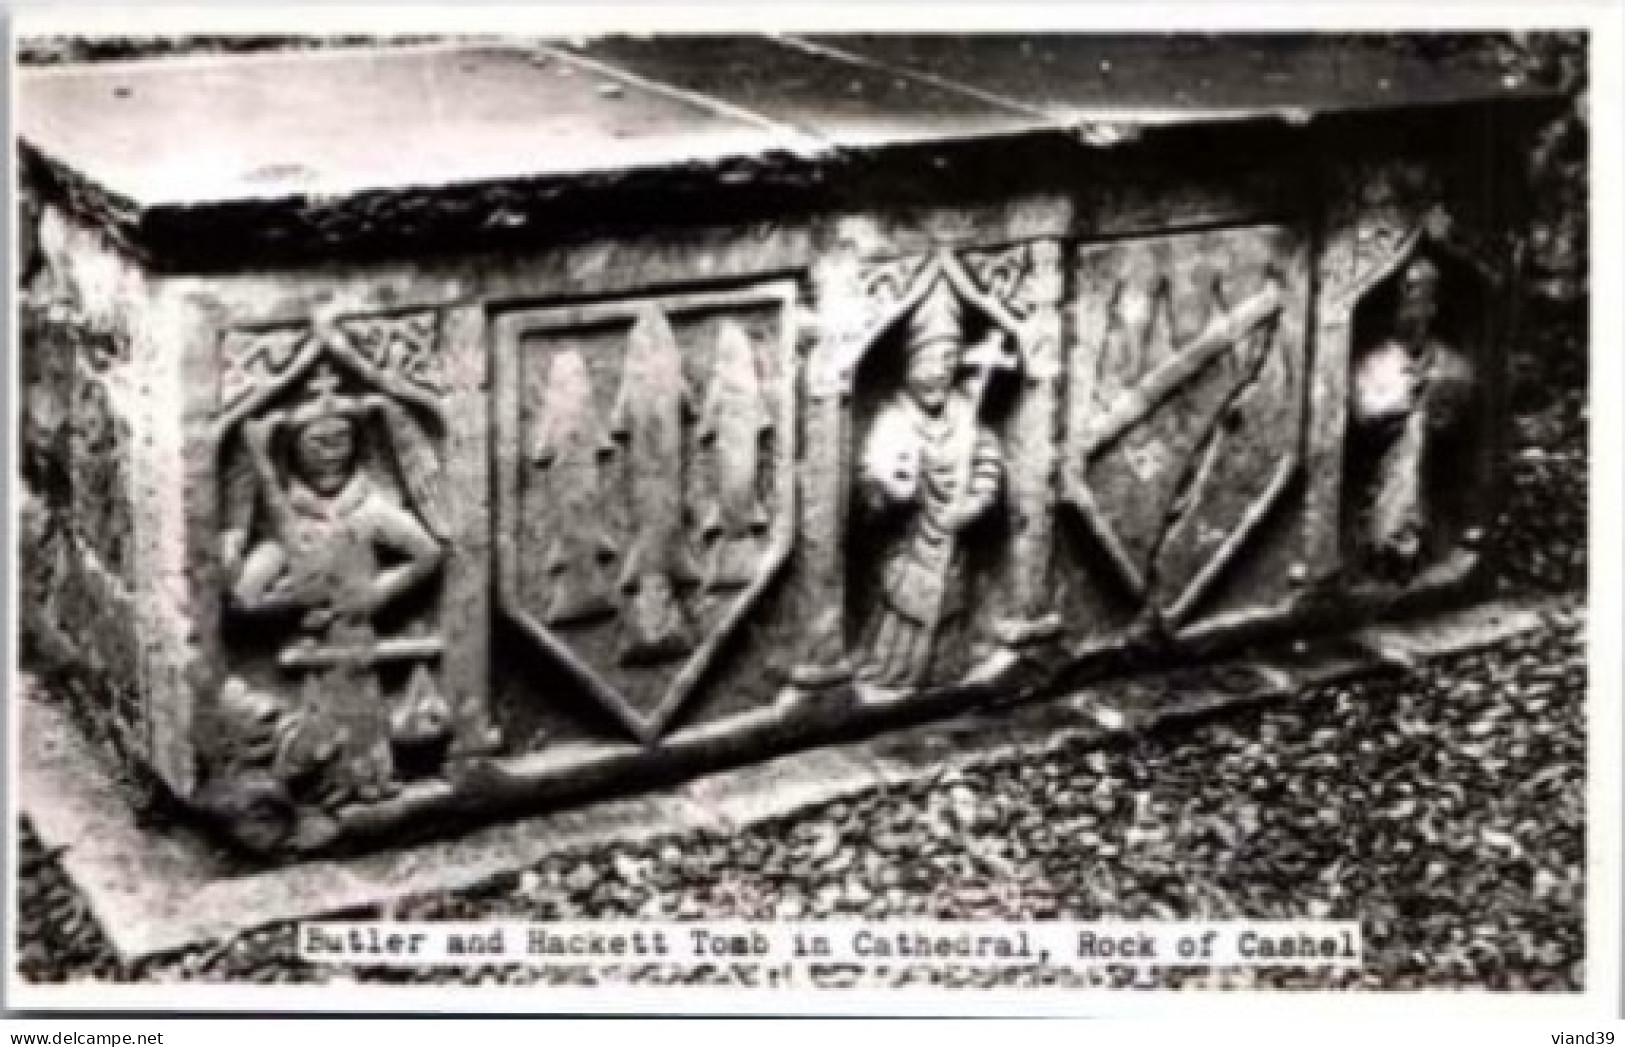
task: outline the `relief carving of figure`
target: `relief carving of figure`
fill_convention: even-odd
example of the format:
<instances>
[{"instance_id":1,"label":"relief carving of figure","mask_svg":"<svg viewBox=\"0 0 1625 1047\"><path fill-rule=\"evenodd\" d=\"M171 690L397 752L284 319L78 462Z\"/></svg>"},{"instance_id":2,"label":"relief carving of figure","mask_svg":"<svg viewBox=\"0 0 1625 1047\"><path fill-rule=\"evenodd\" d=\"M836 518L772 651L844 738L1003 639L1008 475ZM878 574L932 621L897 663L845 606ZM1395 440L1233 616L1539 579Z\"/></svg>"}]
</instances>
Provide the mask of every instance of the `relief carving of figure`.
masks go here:
<instances>
[{"instance_id":1,"label":"relief carving of figure","mask_svg":"<svg viewBox=\"0 0 1625 1047\"><path fill-rule=\"evenodd\" d=\"M441 545L417 519L357 468L357 421L369 411L398 412L403 409L381 396L358 398L336 394L337 377L326 371L308 383L315 395L286 413L277 410L244 424L244 437L269 516L270 532L248 555L236 577L232 592L241 609L262 612L296 608L304 613L300 627L316 636L337 627L367 624L376 612L432 575L443 556ZM290 436L290 475L284 488L270 452L276 430L285 426ZM379 551L398 553L401 563L381 570Z\"/></svg>"},{"instance_id":2,"label":"relief carving of figure","mask_svg":"<svg viewBox=\"0 0 1625 1047\"><path fill-rule=\"evenodd\" d=\"M438 466L422 433L400 405L383 396L342 394L338 375L324 365L306 383L304 398L290 407L274 409L243 424L243 443L266 519L257 541L249 550L247 529L228 530L223 555L233 608L246 618L283 623L294 635L277 660L283 670L299 676L306 713L328 719L349 755L346 765L357 799L374 799L395 789L390 745L391 721L420 723L426 712L391 711L380 693L375 667L388 658L424 659L435 653L422 643L391 646L377 635L376 618L431 578L445 557L434 484ZM360 467L361 435L372 421L381 419L404 489L419 511L409 509L396 493ZM410 689L419 703L444 704L437 694L424 698L426 671L420 664ZM286 469L279 468L277 449L285 446Z\"/></svg>"},{"instance_id":3,"label":"relief carving of figure","mask_svg":"<svg viewBox=\"0 0 1625 1047\"><path fill-rule=\"evenodd\" d=\"M939 282L911 316L903 387L878 408L861 449L858 484L862 503L877 525L888 518L894 526L877 559L876 600L862 628L860 678L887 688L907 688L923 684L929 675L936 641L965 610L965 562L962 533L989 513L1002 493L1003 461L999 439L980 417L987 379L1003 348L1004 332L996 331L966 358L959 303L945 282ZM968 363L973 377L962 385L957 380Z\"/></svg>"},{"instance_id":4,"label":"relief carving of figure","mask_svg":"<svg viewBox=\"0 0 1625 1047\"><path fill-rule=\"evenodd\" d=\"M1407 264L1400 274L1393 315L1384 337L1357 358L1353 375L1351 413L1355 439L1371 472L1360 514L1360 543L1376 575L1402 581L1414 574L1423 560L1430 521L1429 476L1433 446L1439 436L1463 422L1474 387L1472 369L1464 355L1436 334L1440 270L1434 262L1419 257Z\"/></svg>"}]
</instances>

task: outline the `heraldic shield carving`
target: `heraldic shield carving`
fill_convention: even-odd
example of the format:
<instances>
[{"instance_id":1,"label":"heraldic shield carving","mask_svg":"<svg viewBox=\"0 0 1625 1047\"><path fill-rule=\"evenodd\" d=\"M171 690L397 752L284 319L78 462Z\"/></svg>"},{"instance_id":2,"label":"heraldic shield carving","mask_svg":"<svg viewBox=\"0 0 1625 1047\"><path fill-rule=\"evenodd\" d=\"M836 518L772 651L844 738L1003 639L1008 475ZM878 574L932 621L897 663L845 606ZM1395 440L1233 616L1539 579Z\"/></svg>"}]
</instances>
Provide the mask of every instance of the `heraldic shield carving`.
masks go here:
<instances>
[{"instance_id":1,"label":"heraldic shield carving","mask_svg":"<svg viewBox=\"0 0 1625 1047\"><path fill-rule=\"evenodd\" d=\"M1259 548L1271 519L1289 498L1301 470L1307 391L1305 259L1296 233L1267 225L1082 246L1077 261L1078 336L1072 352L1063 497L1081 519L1097 563L1144 624L1174 632L1214 611L1216 592Z\"/></svg>"},{"instance_id":2,"label":"heraldic shield carving","mask_svg":"<svg viewBox=\"0 0 1625 1047\"><path fill-rule=\"evenodd\" d=\"M496 442L499 477L496 511L498 592L502 609L516 627L633 738L650 743L662 735L786 559L793 541L793 284L775 281L752 289L505 313L495 321Z\"/></svg>"}]
</instances>

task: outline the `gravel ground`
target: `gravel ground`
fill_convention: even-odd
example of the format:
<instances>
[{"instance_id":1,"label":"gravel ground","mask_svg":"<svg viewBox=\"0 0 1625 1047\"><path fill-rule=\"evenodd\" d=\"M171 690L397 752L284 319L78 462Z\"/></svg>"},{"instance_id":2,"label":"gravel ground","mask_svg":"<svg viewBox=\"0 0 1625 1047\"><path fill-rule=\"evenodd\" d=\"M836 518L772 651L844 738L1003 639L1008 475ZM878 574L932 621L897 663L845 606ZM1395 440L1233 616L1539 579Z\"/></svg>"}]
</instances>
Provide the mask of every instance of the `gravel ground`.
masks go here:
<instances>
[{"instance_id":1,"label":"gravel ground","mask_svg":"<svg viewBox=\"0 0 1625 1047\"><path fill-rule=\"evenodd\" d=\"M1290 702L1163 730L1126 748L1066 751L1040 761L1014 762L808 810L730 837L697 836L564 855L474 891L424 897L354 917L477 920L605 917L814 918L833 915L952 918L1318 918L1359 920L1365 936L1365 966L1351 971L1121 969L893 970L883 976L893 984L1410 988L1477 987L1512 990L1575 990L1584 986L1585 402L1573 372L1543 375L1544 394L1516 419L1499 587L1507 592L1571 593L1567 611L1548 627L1491 649L1438 660L1414 670L1310 689ZM21 972L35 980L433 981L586 985L614 981L731 983L729 968L491 968L418 972L312 967L295 958L291 925L274 926L228 942L126 965L113 958L94 921L25 825L22 841ZM820 980L850 983L854 972L830 968Z\"/></svg>"}]
</instances>

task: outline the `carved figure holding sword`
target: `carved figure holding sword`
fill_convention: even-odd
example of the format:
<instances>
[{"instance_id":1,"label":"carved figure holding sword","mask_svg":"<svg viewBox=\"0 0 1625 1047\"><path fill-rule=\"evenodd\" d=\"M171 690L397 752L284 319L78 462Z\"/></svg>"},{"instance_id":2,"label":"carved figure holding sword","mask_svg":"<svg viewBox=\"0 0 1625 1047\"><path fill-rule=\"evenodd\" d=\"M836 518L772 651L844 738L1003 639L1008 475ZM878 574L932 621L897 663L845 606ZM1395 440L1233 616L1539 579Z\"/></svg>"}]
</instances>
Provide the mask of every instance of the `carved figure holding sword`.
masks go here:
<instances>
[{"instance_id":1,"label":"carved figure holding sword","mask_svg":"<svg viewBox=\"0 0 1625 1047\"><path fill-rule=\"evenodd\" d=\"M395 650L375 634L374 619L380 612L426 582L443 563L445 530L437 486L438 466L432 449L402 407L383 396L341 393L339 376L325 363L306 382L304 399L245 422L242 430L248 463L259 490L247 489L266 516L258 541L245 556L249 526L227 530L223 558L233 604L240 613L273 619L293 618L297 640L279 654L280 667L300 675L303 710L328 722L332 738L347 754L348 787L362 800L372 799L395 790L390 736L412 734L425 717L445 721L448 715L426 669L413 673L412 693L396 713L403 726L391 727L391 710L380 694L374 667L389 656L419 661L433 653L426 649ZM409 509L360 466L360 436L368 418L381 418L404 487L417 511ZM284 477L273 448L282 429L289 467ZM229 516L245 523L250 515L239 507Z\"/></svg>"}]
</instances>

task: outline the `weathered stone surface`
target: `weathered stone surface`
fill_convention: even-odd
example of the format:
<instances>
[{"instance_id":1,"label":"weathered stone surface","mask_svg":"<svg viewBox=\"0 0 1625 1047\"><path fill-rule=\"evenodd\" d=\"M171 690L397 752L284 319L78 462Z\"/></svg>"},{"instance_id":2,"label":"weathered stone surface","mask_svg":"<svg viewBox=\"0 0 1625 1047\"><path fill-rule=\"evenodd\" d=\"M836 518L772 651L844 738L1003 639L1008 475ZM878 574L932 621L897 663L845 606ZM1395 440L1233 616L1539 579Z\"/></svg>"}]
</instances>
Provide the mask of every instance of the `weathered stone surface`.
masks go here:
<instances>
[{"instance_id":1,"label":"weathered stone surface","mask_svg":"<svg viewBox=\"0 0 1625 1047\"><path fill-rule=\"evenodd\" d=\"M818 36L811 39L834 53L856 56L885 68L924 73L1060 119L1090 119L1137 124L1232 121L1260 114L1345 112L1387 107L1400 98L1411 104L1441 104L1531 92L1533 84L1508 78L1489 62L1433 63L1394 47L1380 35L1334 42L1307 36L1190 35L1167 37L1080 34L983 36L886 34L859 36Z\"/></svg>"},{"instance_id":2,"label":"weathered stone surface","mask_svg":"<svg viewBox=\"0 0 1625 1047\"><path fill-rule=\"evenodd\" d=\"M743 827L874 788L883 780L878 769L866 758L861 747L829 747L773 759L754 766L697 779L685 785L678 795L694 801L730 826Z\"/></svg>"},{"instance_id":3,"label":"weathered stone surface","mask_svg":"<svg viewBox=\"0 0 1625 1047\"><path fill-rule=\"evenodd\" d=\"M143 677L142 597L150 580L142 575L148 561L137 542L151 537L138 531L135 440L141 409L138 368L131 359L129 333L105 313L86 312L74 295L64 293L53 305L27 299L19 312L19 334L31 348L22 361L21 471L25 492L19 539L22 640L35 665L71 694L77 717L100 741L147 760L154 710Z\"/></svg>"},{"instance_id":4,"label":"weathered stone surface","mask_svg":"<svg viewBox=\"0 0 1625 1047\"><path fill-rule=\"evenodd\" d=\"M326 196L419 185L440 186L567 176L769 152L791 145L792 136L701 102L630 82L614 71L577 62L554 48L434 47L354 51L322 56L274 55L170 67L163 63L133 63L112 68L68 67L29 74L24 90L30 148L63 163L113 197L145 210L303 194ZM382 152L354 130L360 126L388 127L413 136ZM151 148L155 137L191 143L185 152ZM433 111L433 121L413 119Z\"/></svg>"},{"instance_id":5,"label":"weathered stone surface","mask_svg":"<svg viewBox=\"0 0 1625 1047\"><path fill-rule=\"evenodd\" d=\"M498 562L504 610L537 647L635 739L651 742L663 731L784 563L793 539L795 288L780 281L736 292L643 300L600 307L507 313L497 321L498 451L503 486L495 521L502 541Z\"/></svg>"},{"instance_id":6,"label":"weathered stone surface","mask_svg":"<svg viewBox=\"0 0 1625 1047\"><path fill-rule=\"evenodd\" d=\"M231 742L208 768L202 802L257 850L325 843L336 830L330 812L345 803L376 800L397 791L403 778L434 774L449 748L455 723L438 668L445 645L436 586L448 549L449 522L442 456L444 384L436 313L416 311L398 315L347 317L291 328L226 332L215 433L222 481L220 564L224 593L223 675L211 720Z\"/></svg>"},{"instance_id":7,"label":"weathered stone surface","mask_svg":"<svg viewBox=\"0 0 1625 1047\"><path fill-rule=\"evenodd\" d=\"M1503 235L1517 187L1483 165L1507 149L1526 95L1459 70L1416 84L1411 66L1348 51L1342 70L1393 77L1386 88L1324 71L1307 42L1244 46L1241 68L1280 57L1277 75L1218 79L1212 47L1064 39L702 40L457 48L45 73L30 78L20 123L40 236L24 319L25 618L30 649L96 731L118 735L127 761L253 852L284 856L450 828L600 791L666 784L695 771L1051 688L1070 670L1122 668L1447 598L1472 578L1490 511L1515 244ZM1419 469L1389 473L1401 519L1426 505L1425 551L1397 581L1367 571L1357 507L1381 484L1356 470L1372 359L1463 360L1437 383L1469 390ZM1397 356L1392 318L1406 280L1433 267L1437 326ZM1162 697L1056 704L1048 726L1150 723ZM1099 96L1144 135L1101 135ZM398 151L366 144L377 126L409 127ZM171 150L142 149L133 136L162 122ZM1194 705L1223 704L1224 687L1191 684ZM1287 104L1336 123L1277 119Z\"/></svg>"},{"instance_id":8,"label":"weathered stone surface","mask_svg":"<svg viewBox=\"0 0 1625 1047\"><path fill-rule=\"evenodd\" d=\"M569 50L659 83L672 85L759 115L780 126L797 129L822 142L846 148L959 138L969 135L1014 133L1042 128L1049 122L1041 115L953 85L910 75L897 68L856 63L793 38L685 35L656 38L610 37L583 41Z\"/></svg>"},{"instance_id":9,"label":"weathered stone surface","mask_svg":"<svg viewBox=\"0 0 1625 1047\"><path fill-rule=\"evenodd\" d=\"M1510 332L1511 312L1488 304L1498 288L1507 289L1513 257L1487 245L1482 229L1486 209L1514 206L1461 171L1461 161L1426 162L1417 157L1377 154L1331 169L1328 182L1334 189L1319 257L1320 302L1314 341L1334 364L1318 370L1311 394L1310 510L1331 524L1321 526L1309 561L1323 578L1338 576L1379 604L1460 586L1478 567L1493 508L1484 498L1498 469L1503 396L1499 381L1477 379L1498 369ZM1404 319L1400 306L1406 278L1431 273L1426 291L1410 293L1409 312L1426 311L1425 334L1396 336L1396 323ZM1394 538L1402 518L1411 519L1401 543L1413 549L1380 551L1379 530ZM1384 484L1389 526L1374 526L1374 510Z\"/></svg>"},{"instance_id":10,"label":"weathered stone surface","mask_svg":"<svg viewBox=\"0 0 1625 1047\"><path fill-rule=\"evenodd\" d=\"M1250 541L1298 477L1304 378L1309 368L1302 318L1307 306L1305 263L1290 231L1263 227L1117 243L1084 249L1078 266L1084 336L1072 348L1066 479L1067 496L1095 543L1096 559L1110 571L1104 585L1120 590L1133 614L1155 630L1175 630L1195 616L1221 576L1236 569ZM1247 598L1266 606L1273 593L1255 585Z\"/></svg>"},{"instance_id":11,"label":"weathered stone surface","mask_svg":"<svg viewBox=\"0 0 1625 1047\"><path fill-rule=\"evenodd\" d=\"M1476 645L1489 645L1541 626L1557 608L1539 605L1527 606L1501 601L1492 601L1428 620L1367 626L1355 633L1355 639L1387 661L1403 664L1412 664L1440 651L1464 650Z\"/></svg>"}]
</instances>

